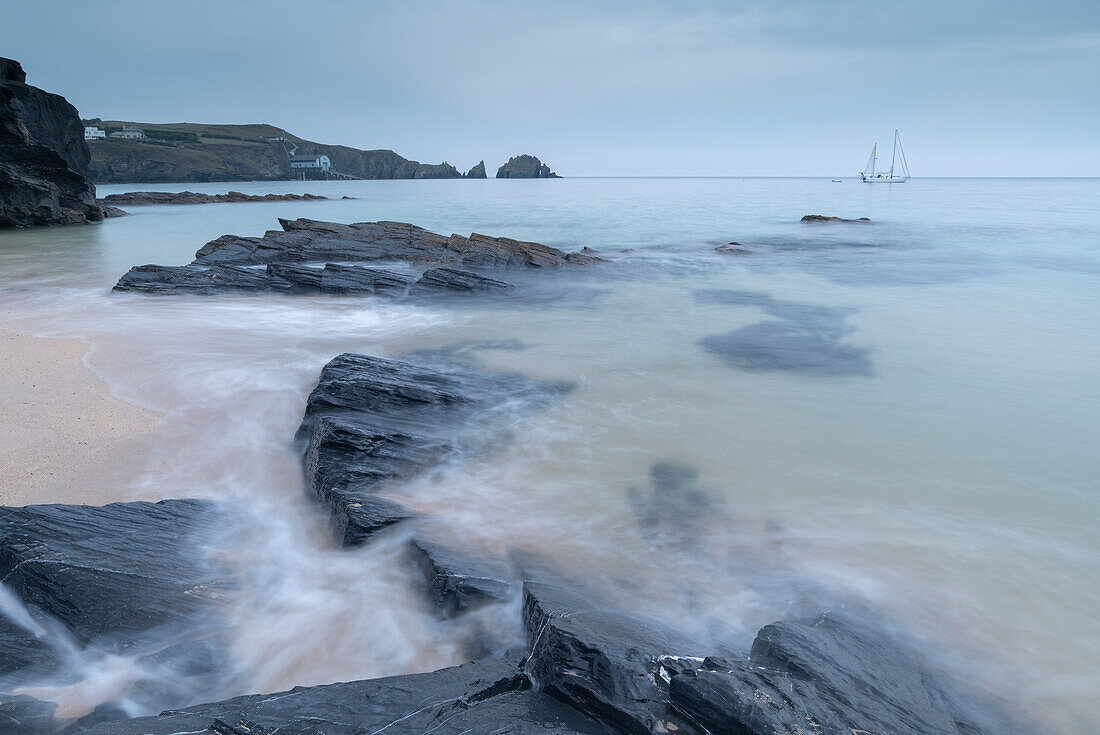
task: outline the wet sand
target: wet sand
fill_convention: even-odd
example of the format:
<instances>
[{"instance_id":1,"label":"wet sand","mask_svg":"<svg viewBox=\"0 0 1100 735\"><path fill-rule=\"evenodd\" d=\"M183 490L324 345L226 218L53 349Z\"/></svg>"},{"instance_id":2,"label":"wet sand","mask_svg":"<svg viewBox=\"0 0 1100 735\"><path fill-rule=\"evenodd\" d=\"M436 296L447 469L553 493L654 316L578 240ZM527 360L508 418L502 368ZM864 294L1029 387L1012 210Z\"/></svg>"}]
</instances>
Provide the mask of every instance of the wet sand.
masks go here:
<instances>
[{"instance_id":1,"label":"wet sand","mask_svg":"<svg viewBox=\"0 0 1100 735\"><path fill-rule=\"evenodd\" d=\"M10 506L57 502L99 504L133 498L118 474L128 465L127 457L156 424L160 416L157 412L131 405L109 395L108 386L81 362L90 347L80 340L43 338L3 328L0 335L0 505Z\"/></svg>"}]
</instances>

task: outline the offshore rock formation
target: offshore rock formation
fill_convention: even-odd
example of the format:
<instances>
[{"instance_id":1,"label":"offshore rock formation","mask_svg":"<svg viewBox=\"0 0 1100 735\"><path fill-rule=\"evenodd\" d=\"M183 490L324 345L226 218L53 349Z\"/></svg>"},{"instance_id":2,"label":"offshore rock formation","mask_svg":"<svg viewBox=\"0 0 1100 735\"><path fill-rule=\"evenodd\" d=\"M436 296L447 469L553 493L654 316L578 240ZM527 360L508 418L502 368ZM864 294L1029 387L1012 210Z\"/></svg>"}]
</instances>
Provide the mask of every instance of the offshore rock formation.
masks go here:
<instances>
[{"instance_id":1,"label":"offshore rock formation","mask_svg":"<svg viewBox=\"0 0 1100 735\"><path fill-rule=\"evenodd\" d=\"M103 218L95 198L95 190L87 178L90 156L77 110L62 97L26 84L26 75L18 62L0 57L0 227L11 227L98 222Z\"/></svg>"},{"instance_id":2,"label":"offshore rock formation","mask_svg":"<svg viewBox=\"0 0 1100 735\"><path fill-rule=\"evenodd\" d=\"M222 291L272 291L288 293L373 294L395 297L429 295L435 293L499 293L511 290L513 284L480 274L476 270L547 268L605 263L590 249L569 253L545 245L474 233L467 237L453 234L448 237L409 224L393 222L358 223L349 225L303 219L279 220L284 230L267 232L262 238L225 235L202 246L192 264L184 266L143 265L134 267L117 282L114 290L153 293L212 293ZM418 274L406 274L367 266L343 265L350 261L404 261L424 270ZM324 264L322 269L307 264Z\"/></svg>"},{"instance_id":3,"label":"offshore rock formation","mask_svg":"<svg viewBox=\"0 0 1100 735\"><path fill-rule=\"evenodd\" d=\"M802 217L800 222L807 223L844 222L848 223L869 222L869 218L865 217L861 217L857 219L850 219L833 216L828 216L817 214L810 214Z\"/></svg>"},{"instance_id":4,"label":"offshore rock formation","mask_svg":"<svg viewBox=\"0 0 1100 735\"><path fill-rule=\"evenodd\" d=\"M329 198L320 195L287 193L283 194L252 195L231 191L226 194L209 194L186 191L182 192L168 192L141 191L119 194L111 194L99 200L102 206L128 206L164 204L193 204L279 201L301 201L324 200Z\"/></svg>"},{"instance_id":5,"label":"offshore rock formation","mask_svg":"<svg viewBox=\"0 0 1100 735\"><path fill-rule=\"evenodd\" d=\"M476 165L470 169L465 176L465 178L472 179L487 179L485 164L484 159Z\"/></svg>"},{"instance_id":6,"label":"offshore rock formation","mask_svg":"<svg viewBox=\"0 0 1100 735\"><path fill-rule=\"evenodd\" d=\"M518 156L510 158L508 162L500 167L496 174L496 178L562 178L550 170L549 166L544 164L536 157L527 154L523 154Z\"/></svg>"}]
</instances>

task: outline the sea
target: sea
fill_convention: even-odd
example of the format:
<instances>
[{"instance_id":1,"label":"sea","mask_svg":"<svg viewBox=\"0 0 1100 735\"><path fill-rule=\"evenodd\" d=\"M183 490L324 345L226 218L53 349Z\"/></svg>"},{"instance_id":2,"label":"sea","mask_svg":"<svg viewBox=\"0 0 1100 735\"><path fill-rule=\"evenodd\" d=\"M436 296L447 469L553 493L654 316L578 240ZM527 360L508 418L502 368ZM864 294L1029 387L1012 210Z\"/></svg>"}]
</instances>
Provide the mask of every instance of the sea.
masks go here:
<instances>
[{"instance_id":1,"label":"sea","mask_svg":"<svg viewBox=\"0 0 1100 735\"><path fill-rule=\"evenodd\" d=\"M128 215L99 225L0 231L0 327L87 342L85 362L119 398L164 416L112 472L84 478L86 498L216 498L239 524L220 554L236 582L223 623L234 675L215 697L435 669L465 660L470 623L441 620L429 609L399 533L353 551L334 548L324 514L304 496L295 430L322 365L344 351L391 357L448 353L478 366L572 386L540 411L520 411L493 428L490 446L387 491L426 517L444 538L489 555L534 555L595 584L629 592L636 605L705 641L747 648L761 625L835 605L858 604L913 639L942 666L994 703L1053 733L1093 732L1100 723L1100 179L913 179L902 186L813 178L569 178L556 180L324 181L99 186L99 195L135 190L322 194L328 201L130 207ZM147 296L110 290L134 264L187 264L201 245L225 233L260 236L282 217L354 222L394 219L445 234L477 232L535 241L567 250L592 247L612 263L547 275L535 298L502 303L461 298L428 302L281 295ZM57 701L73 717L119 699L140 715L165 703L130 697L134 682L149 675L134 659L85 651L62 680L20 682L18 690ZM866 223L802 223L806 214L870 218Z\"/></svg>"}]
</instances>

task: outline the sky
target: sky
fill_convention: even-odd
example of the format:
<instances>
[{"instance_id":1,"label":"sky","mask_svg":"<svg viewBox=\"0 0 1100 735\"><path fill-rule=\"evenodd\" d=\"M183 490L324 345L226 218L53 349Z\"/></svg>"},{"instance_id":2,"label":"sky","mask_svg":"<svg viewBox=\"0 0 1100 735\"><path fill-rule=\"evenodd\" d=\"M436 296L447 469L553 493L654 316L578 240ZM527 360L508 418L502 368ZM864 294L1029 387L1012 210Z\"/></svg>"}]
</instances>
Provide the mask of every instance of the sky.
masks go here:
<instances>
[{"instance_id":1,"label":"sky","mask_svg":"<svg viewBox=\"0 0 1100 735\"><path fill-rule=\"evenodd\" d=\"M875 141L888 152L895 127L900 129L913 176L1100 176L1100 0L951 0L823 0L759 2L450 1L424 2L190 0L173 2L0 0L0 54L22 62L30 83L65 96L86 117L153 122L270 123L309 140L365 148L388 148L421 162L447 161L464 171L484 158L490 174L511 155L533 153L566 176L851 176L862 168Z\"/></svg>"}]
</instances>

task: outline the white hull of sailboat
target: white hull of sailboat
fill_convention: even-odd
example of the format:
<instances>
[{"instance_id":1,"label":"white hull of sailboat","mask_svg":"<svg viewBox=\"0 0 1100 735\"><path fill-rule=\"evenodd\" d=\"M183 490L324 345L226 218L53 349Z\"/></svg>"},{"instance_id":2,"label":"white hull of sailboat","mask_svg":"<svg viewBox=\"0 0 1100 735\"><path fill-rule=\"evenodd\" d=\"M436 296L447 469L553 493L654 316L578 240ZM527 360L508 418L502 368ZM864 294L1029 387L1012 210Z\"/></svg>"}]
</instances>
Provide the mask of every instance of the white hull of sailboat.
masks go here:
<instances>
[{"instance_id":1,"label":"white hull of sailboat","mask_svg":"<svg viewBox=\"0 0 1100 735\"><path fill-rule=\"evenodd\" d=\"M877 160L877 143L873 148L866 167L859 175L862 183L907 183L910 179L908 166L897 129L895 129L893 153L889 171L875 172Z\"/></svg>"}]
</instances>

